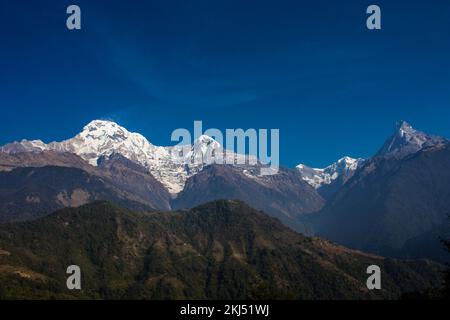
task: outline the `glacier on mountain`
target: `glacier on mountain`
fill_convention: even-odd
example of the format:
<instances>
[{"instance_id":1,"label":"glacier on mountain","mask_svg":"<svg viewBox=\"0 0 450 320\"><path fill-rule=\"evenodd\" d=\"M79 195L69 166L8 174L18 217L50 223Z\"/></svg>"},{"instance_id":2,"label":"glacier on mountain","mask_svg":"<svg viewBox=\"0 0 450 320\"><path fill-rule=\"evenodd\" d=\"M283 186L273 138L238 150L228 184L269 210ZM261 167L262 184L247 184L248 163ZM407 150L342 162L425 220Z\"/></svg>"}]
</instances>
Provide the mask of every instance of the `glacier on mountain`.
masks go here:
<instances>
[{"instance_id":1,"label":"glacier on mountain","mask_svg":"<svg viewBox=\"0 0 450 320\"><path fill-rule=\"evenodd\" d=\"M312 186L316 189L318 189L324 185L328 185L340 177L344 176L348 176L355 171L364 163L364 159L359 158L355 159L347 156L340 159L326 168L314 168L307 166L303 164L299 164L296 168L301 174L303 180Z\"/></svg>"}]
</instances>

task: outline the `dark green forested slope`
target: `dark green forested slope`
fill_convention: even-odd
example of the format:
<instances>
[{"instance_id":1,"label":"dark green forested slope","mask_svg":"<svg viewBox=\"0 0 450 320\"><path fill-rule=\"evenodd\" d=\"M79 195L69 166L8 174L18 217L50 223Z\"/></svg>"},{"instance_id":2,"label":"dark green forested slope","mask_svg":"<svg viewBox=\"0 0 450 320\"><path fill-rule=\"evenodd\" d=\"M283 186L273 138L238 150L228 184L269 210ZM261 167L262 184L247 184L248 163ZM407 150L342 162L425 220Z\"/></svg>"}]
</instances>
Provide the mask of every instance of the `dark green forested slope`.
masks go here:
<instances>
[{"instance_id":1,"label":"dark green forested slope","mask_svg":"<svg viewBox=\"0 0 450 320\"><path fill-rule=\"evenodd\" d=\"M345 299L396 298L404 292L417 291L441 284L441 266L427 261L401 261L377 257L346 249L317 238L307 238L292 231L276 220L239 202L233 201L216 201L191 210L172 213L136 213L102 202L95 203L77 208L64 209L39 220L0 226L0 299L94 298L99 299L282 299ZM373 264L379 265L383 271L382 291L370 292L366 289L366 268ZM73 264L80 265L82 272L82 291L74 292L66 289L66 267Z\"/></svg>"}]
</instances>

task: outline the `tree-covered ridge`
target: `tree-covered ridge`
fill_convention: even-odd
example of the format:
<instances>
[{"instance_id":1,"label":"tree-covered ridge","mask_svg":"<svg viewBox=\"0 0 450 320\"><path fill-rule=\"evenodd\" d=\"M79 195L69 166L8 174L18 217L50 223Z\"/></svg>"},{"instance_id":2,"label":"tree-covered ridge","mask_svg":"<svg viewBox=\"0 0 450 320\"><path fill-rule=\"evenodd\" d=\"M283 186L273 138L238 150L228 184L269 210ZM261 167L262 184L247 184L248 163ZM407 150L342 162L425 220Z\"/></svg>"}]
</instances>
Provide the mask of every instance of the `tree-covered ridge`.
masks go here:
<instances>
[{"instance_id":1,"label":"tree-covered ridge","mask_svg":"<svg viewBox=\"0 0 450 320\"><path fill-rule=\"evenodd\" d=\"M172 213L145 213L133 212L102 201L77 208L64 209L39 220L0 226L0 299L255 299L394 299L406 292L419 291L442 284L442 266L428 261L402 261L378 257L347 249L317 238L308 238L298 234L284 226L278 221L237 201L217 201L189 210ZM66 287L66 268L70 265L79 265L82 271L82 291L69 291ZM367 267L374 264L380 266L382 271L382 290L369 292L366 287Z\"/></svg>"}]
</instances>

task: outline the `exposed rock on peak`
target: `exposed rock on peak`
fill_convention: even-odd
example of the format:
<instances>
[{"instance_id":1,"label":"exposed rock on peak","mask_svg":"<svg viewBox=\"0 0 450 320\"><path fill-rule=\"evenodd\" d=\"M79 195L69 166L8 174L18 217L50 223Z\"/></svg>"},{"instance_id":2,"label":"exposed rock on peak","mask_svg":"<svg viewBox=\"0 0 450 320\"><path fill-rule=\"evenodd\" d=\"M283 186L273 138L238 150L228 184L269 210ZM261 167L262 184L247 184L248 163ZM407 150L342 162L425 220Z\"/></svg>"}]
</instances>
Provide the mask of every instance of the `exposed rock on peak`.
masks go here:
<instances>
[{"instance_id":1,"label":"exposed rock on peak","mask_svg":"<svg viewBox=\"0 0 450 320\"><path fill-rule=\"evenodd\" d=\"M449 141L444 138L430 135L415 129L406 121L399 121L396 125L396 132L389 138L375 156L382 157L391 157L402 158L410 154L412 154L424 148L445 144Z\"/></svg>"}]
</instances>

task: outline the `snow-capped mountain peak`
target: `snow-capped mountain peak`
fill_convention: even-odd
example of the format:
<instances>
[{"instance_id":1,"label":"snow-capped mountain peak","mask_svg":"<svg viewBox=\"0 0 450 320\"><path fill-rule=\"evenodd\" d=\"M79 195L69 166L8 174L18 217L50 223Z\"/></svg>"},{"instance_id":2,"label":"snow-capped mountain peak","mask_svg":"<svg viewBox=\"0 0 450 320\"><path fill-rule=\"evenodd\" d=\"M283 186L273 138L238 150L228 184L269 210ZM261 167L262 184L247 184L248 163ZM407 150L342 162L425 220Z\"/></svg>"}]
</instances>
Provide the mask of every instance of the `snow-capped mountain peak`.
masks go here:
<instances>
[{"instance_id":1,"label":"snow-capped mountain peak","mask_svg":"<svg viewBox=\"0 0 450 320\"><path fill-rule=\"evenodd\" d=\"M121 137L125 138L130 135L130 132L126 129L120 126L116 123L111 121L98 120L94 120L85 126L82 132L78 135L85 137L101 138L102 137Z\"/></svg>"},{"instance_id":2,"label":"snow-capped mountain peak","mask_svg":"<svg viewBox=\"0 0 450 320\"><path fill-rule=\"evenodd\" d=\"M401 121L397 123L397 129L396 136L402 140L405 144L411 144L416 145L420 147L422 147L425 142L431 138L432 137L430 137L424 133L414 129L410 124L405 121Z\"/></svg>"},{"instance_id":3,"label":"snow-capped mountain peak","mask_svg":"<svg viewBox=\"0 0 450 320\"><path fill-rule=\"evenodd\" d=\"M351 177L356 170L361 166L364 161L364 159L359 158L357 159L346 156L333 163L325 168L314 168L301 164L296 167L299 172L301 173L303 180L318 190L322 186L331 184L332 182L341 177L346 180Z\"/></svg>"},{"instance_id":4,"label":"snow-capped mountain peak","mask_svg":"<svg viewBox=\"0 0 450 320\"><path fill-rule=\"evenodd\" d=\"M410 133L415 133L416 131L409 123L403 120L396 122L396 127L397 129L401 134L409 132Z\"/></svg>"},{"instance_id":5,"label":"snow-capped mountain peak","mask_svg":"<svg viewBox=\"0 0 450 320\"><path fill-rule=\"evenodd\" d=\"M441 144L446 142L447 140L441 137L431 136L421 131L414 129L407 121L399 121L396 125L396 131L385 143L376 156L389 157L393 156L399 158L416 152L424 148Z\"/></svg>"},{"instance_id":6,"label":"snow-capped mountain peak","mask_svg":"<svg viewBox=\"0 0 450 320\"><path fill-rule=\"evenodd\" d=\"M363 161L363 159L359 158L357 159L346 156L334 163L330 166L326 168L326 169L334 171L341 172L345 170L349 171L356 170Z\"/></svg>"},{"instance_id":7,"label":"snow-capped mountain peak","mask_svg":"<svg viewBox=\"0 0 450 320\"><path fill-rule=\"evenodd\" d=\"M0 148L0 152L10 153L11 154L23 152L41 152L45 150L46 150L47 146L46 145L43 141L39 140L32 140L30 141L25 139L20 142L16 142L10 143Z\"/></svg>"},{"instance_id":8,"label":"snow-capped mountain peak","mask_svg":"<svg viewBox=\"0 0 450 320\"><path fill-rule=\"evenodd\" d=\"M215 145L220 147L220 145L216 140L211 137L207 135L201 135L201 136L197 138L194 142L194 145L199 144L207 144L205 145L215 144Z\"/></svg>"},{"instance_id":9,"label":"snow-capped mountain peak","mask_svg":"<svg viewBox=\"0 0 450 320\"><path fill-rule=\"evenodd\" d=\"M110 121L95 120L91 122L83 128L83 131L71 139L59 143L55 142L49 144L48 148L55 151L75 153L95 166L99 158L103 156L109 156L114 153L118 153L129 159L142 165L147 166L148 158L153 158L167 157L168 153L164 148L155 146L148 141L145 137L140 134L131 132L115 123Z\"/></svg>"},{"instance_id":10,"label":"snow-capped mountain peak","mask_svg":"<svg viewBox=\"0 0 450 320\"><path fill-rule=\"evenodd\" d=\"M98 120L94 120L84 127L82 132L75 137L81 140L90 140L95 145L107 144L112 141L114 145L122 143L126 143L143 147L148 146L153 146L145 137L138 133L131 132L114 122L108 121Z\"/></svg>"},{"instance_id":11,"label":"snow-capped mountain peak","mask_svg":"<svg viewBox=\"0 0 450 320\"><path fill-rule=\"evenodd\" d=\"M200 152L204 155L209 152L213 152L213 150L218 151L222 151L222 147L219 142L216 141L216 140L209 136L205 135L202 135L196 139L192 147L192 151L196 154Z\"/></svg>"}]
</instances>

